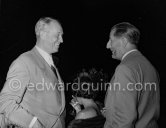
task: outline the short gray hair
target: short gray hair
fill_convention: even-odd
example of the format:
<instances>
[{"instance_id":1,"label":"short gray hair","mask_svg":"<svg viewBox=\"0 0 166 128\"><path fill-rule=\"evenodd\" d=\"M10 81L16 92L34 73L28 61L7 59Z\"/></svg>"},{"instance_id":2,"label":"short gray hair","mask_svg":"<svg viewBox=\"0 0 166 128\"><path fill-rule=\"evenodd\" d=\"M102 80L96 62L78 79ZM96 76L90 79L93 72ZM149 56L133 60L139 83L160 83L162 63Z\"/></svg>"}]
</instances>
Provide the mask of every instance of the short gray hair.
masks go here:
<instances>
[{"instance_id":1,"label":"short gray hair","mask_svg":"<svg viewBox=\"0 0 166 128\"><path fill-rule=\"evenodd\" d=\"M50 17L43 17L45 18L40 18L36 24L35 29L36 36L39 36L41 31L43 31L45 29L46 25L47 25L53 22L58 23L60 26L60 22L57 20Z\"/></svg>"},{"instance_id":2,"label":"short gray hair","mask_svg":"<svg viewBox=\"0 0 166 128\"><path fill-rule=\"evenodd\" d=\"M133 44L137 45L139 41L140 37L140 31L133 25L128 22L121 22L123 23L119 23L113 26L111 30L111 31L114 30L114 36L117 37L122 37L122 36L126 37L131 44Z\"/></svg>"}]
</instances>

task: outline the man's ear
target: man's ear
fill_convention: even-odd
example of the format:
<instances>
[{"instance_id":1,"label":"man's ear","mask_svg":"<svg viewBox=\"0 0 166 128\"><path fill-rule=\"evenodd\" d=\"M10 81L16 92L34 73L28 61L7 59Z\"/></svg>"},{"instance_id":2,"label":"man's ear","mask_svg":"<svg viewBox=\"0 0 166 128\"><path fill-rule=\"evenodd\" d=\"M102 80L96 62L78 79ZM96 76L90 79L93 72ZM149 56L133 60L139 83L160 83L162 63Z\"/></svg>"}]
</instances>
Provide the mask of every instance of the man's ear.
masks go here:
<instances>
[{"instance_id":1,"label":"man's ear","mask_svg":"<svg viewBox=\"0 0 166 128\"><path fill-rule=\"evenodd\" d=\"M47 35L46 31L42 30L41 32L40 30L40 38L42 39L46 39Z\"/></svg>"},{"instance_id":2,"label":"man's ear","mask_svg":"<svg viewBox=\"0 0 166 128\"><path fill-rule=\"evenodd\" d=\"M39 30L40 36L42 39L46 39L48 34L48 26L46 24L42 24L40 27L40 32Z\"/></svg>"},{"instance_id":3,"label":"man's ear","mask_svg":"<svg viewBox=\"0 0 166 128\"><path fill-rule=\"evenodd\" d=\"M126 47L127 43L128 45L128 40L124 37L122 37L122 46L125 47Z\"/></svg>"}]
</instances>

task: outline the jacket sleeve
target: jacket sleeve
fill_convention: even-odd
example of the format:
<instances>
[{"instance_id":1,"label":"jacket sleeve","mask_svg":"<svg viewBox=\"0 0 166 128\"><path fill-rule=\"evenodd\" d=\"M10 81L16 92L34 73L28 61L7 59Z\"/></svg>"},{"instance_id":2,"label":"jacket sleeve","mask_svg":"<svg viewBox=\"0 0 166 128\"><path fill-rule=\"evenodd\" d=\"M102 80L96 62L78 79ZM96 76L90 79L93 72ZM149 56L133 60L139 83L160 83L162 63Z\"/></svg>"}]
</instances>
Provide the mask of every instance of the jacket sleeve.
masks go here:
<instances>
[{"instance_id":1,"label":"jacket sleeve","mask_svg":"<svg viewBox=\"0 0 166 128\"><path fill-rule=\"evenodd\" d=\"M109 90L107 100L106 102L109 102L109 106L110 106L106 112L106 116L107 120L105 126L105 128L133 128L134 126L133 124L137 117L137 112L136 108L137 100L137 92L138 91L134 90L135 79L130 69L124 65L120 65L116 70L115 75L115 77L112 84L111 83L111 91Z\"/></svg>"},{"instance_id":2,"label":"jacket sleeve","mask_svg":"<svg viewBox=\"0 0 166 128\"><path fill-rule=\"evenodd\" d=\"M25 127L29 126L30 123L33 117L29 112L22 107L20 103L21 103L25 93L30 79L28 70L26 66L21 59L18 58L17 60L13 62L9 69L7 76L6 81L2 90L0 94L0 113L5 115L5 118L11 122Z\"/></svg>"}]
</instances>

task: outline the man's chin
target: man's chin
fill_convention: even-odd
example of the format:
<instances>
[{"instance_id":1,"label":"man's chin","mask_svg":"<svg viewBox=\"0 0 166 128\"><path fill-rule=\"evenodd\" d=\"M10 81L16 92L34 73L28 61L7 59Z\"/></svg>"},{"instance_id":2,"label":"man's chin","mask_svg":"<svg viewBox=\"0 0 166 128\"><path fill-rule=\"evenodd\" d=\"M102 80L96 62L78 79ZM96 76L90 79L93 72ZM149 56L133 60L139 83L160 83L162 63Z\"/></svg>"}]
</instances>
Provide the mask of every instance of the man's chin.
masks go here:
<instances>
[{"instance_id":1,"label":"man's chin","mask_svg":"<svg viewBox=\"0 0 166 128\"><path fill-rule=\"evenodd\" d=\"M59 49L57 47L55 50L54 48L54 53L57 53Z\"/></svg>"},{"instance_id":2,"label":"man's chin","mask_svg":"<svg viewBox=\"0 0 166 128\"><path fill-rule=\"evenodd\" d=\"M115 59L119 60L119 58L117 56L113 55L112 54L112 58Z\"/></svg>"},{"instance_id":3,"label":"man's chin","mask_svg":"<svg viewBox=\"0 0 166 128\"><path fill-rule=\"evenodd\" d=\"M111 58L116 59L116 56L114 55L111 56L113 57Z\"/></svg>"}]
</instances>

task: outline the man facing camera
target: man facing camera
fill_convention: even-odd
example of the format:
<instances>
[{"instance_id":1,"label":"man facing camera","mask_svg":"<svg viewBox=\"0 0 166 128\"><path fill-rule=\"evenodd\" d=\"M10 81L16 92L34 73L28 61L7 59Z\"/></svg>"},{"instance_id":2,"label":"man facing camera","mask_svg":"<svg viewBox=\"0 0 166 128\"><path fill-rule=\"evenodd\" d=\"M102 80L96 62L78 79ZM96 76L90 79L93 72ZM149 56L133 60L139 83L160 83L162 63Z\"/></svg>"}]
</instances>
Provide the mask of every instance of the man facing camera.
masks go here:
<instances>
[{"instance_id":1,"label":"man facing camera","mask_svg":"<svg viewBox=\"0 0 166 128\"><path fill-rule=\"evenodd\" d=\"M137 45L139 41L140 32L137 28L129 23L124 22L115 25L111 30L109 42L107 44L107 48L112 51L112 58L120 60L121 62L117 67L111 81L109 86L107 92L105 99L105 113L106 119L105 128L158 128L157 121L159 117L160 104L159 83L159 79L158 74L155 69L152 65L137 49Z\"/></svg>"},{"instance_id":2,"label":"man facing camera","mask_svg":"<svg viewBox=\"0 0 166 128\"><path fill-rule=\"evenodd\" d=\"M9 125L14 125L19 127L28 128L64 128L65 102L65 98L64 94L63 83L56 67L54 64L52 57L52 53L58 52L59 46L63 41L62 37L63 31L61 26L59 22L54 19L49 17L45 17L40 19L37 23L35 29L37 41L36 40L36 45L32 50L22 54L12 63L9 69L4 87L3 88L0 95L0 107L1 127Z\"/></svg>"}]
</instances>

